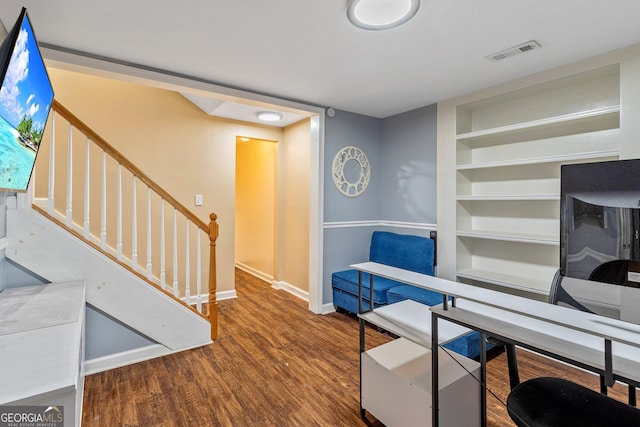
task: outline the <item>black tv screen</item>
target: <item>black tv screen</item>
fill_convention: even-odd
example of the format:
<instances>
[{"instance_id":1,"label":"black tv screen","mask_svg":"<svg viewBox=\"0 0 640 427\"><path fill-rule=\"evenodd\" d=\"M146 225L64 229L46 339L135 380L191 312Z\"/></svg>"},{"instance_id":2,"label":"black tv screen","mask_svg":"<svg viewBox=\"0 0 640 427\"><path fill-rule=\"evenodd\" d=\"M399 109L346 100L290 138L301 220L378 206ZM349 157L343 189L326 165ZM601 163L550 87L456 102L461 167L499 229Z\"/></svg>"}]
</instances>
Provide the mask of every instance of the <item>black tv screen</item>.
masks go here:
<instances>
[{"instance_id":1,"label":"black tv screen","mask_svg":"<svg viewBox=\"0 0 640 427\"><path fill-rule=\"evenodd\" d=\"M640 287L640 159L634 159L569 165L561 166L560 269L563 276L614 284L636 287Z\"/></svg>"},{"instance_id":2,"label":"black tv screen","mask_svg":"<svg viewBox=\"0 0 640 427\"><path fill-rule=\"evenodd\" d=\"M28 186L54 95L52 86L45 67L26 9L23 8L20 16L0 47L0 75L1 79L0 94L0 189L7 191L26 191Z\"/></svg>"}]
</instances>

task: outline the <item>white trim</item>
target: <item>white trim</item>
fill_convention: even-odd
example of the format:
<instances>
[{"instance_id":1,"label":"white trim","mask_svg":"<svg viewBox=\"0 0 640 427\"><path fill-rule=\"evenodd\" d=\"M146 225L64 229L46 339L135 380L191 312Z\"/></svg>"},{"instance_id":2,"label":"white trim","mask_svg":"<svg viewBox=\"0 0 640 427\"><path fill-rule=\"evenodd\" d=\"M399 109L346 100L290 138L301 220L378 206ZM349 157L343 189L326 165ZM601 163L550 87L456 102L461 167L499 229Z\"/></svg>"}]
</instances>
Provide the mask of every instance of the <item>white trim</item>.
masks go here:
<instances>
[{"instance_id":1,"label":"white trim","mask_svg":"<svg viewBox=\"0 0 640 427\"><path fill-rule=\"evenodd\" d=\"M214 342L210 340L204 343L174 350L173 351L166 347L160 344L154 344L122 352L96 358L85 361L85 375L89 375L152 359L212 344Z\"/></svg>"},{"instance_id":2,"label":"white trim","mask_svg":"<svg viewBox=\"0 0 640 427\"><path fill-rule=\"evenodd\" d=\"M238 298L235 289L233 290L216 292L216 301ZM192 306L196 304L198 299L198 294L189 296L188 305ZM209 293L201 293L200 296L202 304L206 304L209 300ZM187 303L184 297L180 298L183 302Z\"/></svg>"},{"instance_id":3,"label":"white trim","mask_svg":"<svg viewBox=\"0 0 640 427\"><path fill-rule=\"evenodd\" d=\"M236 261L235 267L253 276L270 283L274 280L273 276L267 274L261 271L242 263Z\"/></svg>"},{"instance_id":4,"label":"white trim","mask_svg":"<svg viewBox=\"0 0 640 427\"><path fill-rule=\"evenodd\" d=\"M218 301L237 298L237 294L235 289L232 290L216 292L216 300ZM207 303L208 301L208 295L207 297Z\"/></svg>"},{"instance_id":5,"label":"white trim","mask_svg":"<svg viewBox=\"0 0 640 427\"><path fill-rule=\"evenodd\" d=\"M328 314L336 312L335 307L333 303L323 304L321 314Z\"/></svg>"},{"instance_id":6,"label":"white trim","mask_svg":"<svg viewBox=\"0 0 640 427\"><path fill-rule=\"evenodd\" d=\"M283 290L305 301L309 301L309 292L303 290L295 286L283 281L272 281L272 288L279 290ZM318 314L320 313L315 313Z\"/></svg>"},{"instance_id":7,"label":"white trim","mask_svg":"<svg viewBox=\"0 0 640 427\"><path fill-rule=\"evenodd\" d=\"M326 222L322 225L324 229L344 228L367 227L389 227L404 228L426 230L437 230L437 224L402 222L397 221L375 220L368 221L353 221L331 222Z\"/></svg>"},{"instance_id":8,"label":"white trim","mask_svg":"<svg viewBox=\"0 0 640 427\"><path fill-rule=\"evenodd\" d=\"M151 345L110 355L99 357L85 361L85 375L89 375L144 361L170 354L172 351L166 347L160 344Z\"/></svg>"}]
</instances>

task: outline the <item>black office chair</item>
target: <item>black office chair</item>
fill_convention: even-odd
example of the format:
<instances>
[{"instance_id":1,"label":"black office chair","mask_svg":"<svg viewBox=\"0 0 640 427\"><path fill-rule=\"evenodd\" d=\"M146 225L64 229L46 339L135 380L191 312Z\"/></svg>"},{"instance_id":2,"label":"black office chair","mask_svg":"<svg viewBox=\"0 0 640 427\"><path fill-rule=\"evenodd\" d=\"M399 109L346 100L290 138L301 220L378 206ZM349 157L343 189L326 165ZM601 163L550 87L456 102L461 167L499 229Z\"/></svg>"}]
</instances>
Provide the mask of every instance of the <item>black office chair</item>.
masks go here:
<instances>
[{"instance_id":1,"label":"black office chair","mask_svg":"<svg viewBox=\"0 0 640 427\"><path fill-rule=\"evenodd\" d=\"M604 380L604 376L600 376L601 394L565 379L547 377L535 378L519 384L515 346L506 342L511 388L507 401L507 410L512 420L520 427L525 427L614 426L640 426L640 409L635 408L636 400L636 388L629 384L629 405L607 397L607 388ZM593 313L594 312L575 299L562 285L562 277L558 271L554 278L550 292L549 303L569 306L582 311ZM594 271L591 278L596 281L617 280L622 276L614 272L626 266L616 265L607 271Z\"/></svg>"}]
</instances>

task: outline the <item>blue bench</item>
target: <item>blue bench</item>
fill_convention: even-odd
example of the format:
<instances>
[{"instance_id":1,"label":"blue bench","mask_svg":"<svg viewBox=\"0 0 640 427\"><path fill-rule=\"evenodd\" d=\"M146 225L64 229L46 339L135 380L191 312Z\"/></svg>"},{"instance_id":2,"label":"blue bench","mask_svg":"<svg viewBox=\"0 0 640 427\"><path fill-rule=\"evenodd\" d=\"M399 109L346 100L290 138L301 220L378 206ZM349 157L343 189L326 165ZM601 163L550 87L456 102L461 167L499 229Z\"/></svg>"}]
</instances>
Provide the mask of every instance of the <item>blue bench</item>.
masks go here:
<instances>
[{"instance_id":1,"label":"blue bench","mask_svg":"<svg viewBox=\"0 0 640 427\"><path fill-rule=\"evenodd\" d=\"M387 232L376 231L372 234L369 257L370 261L388 265L424 274L434 275L436 259L436 233L431 231L431 238ZM442 294L374 275L373 284L373 302L370 301L370 293L369 276L363 273L362 288L362 309L367 311L372 303L375 308L409 299L430 306L442 303L443 299ZM332 283L333 303L337 310L342 310L353 313L358 313L358 271L352 269L332 273ZM449 349L470 358L475 358L479 356L480 347L479 336L478 332L472 332L444 346ZM487 348L492 346L488 343Z\"/></svg>"}]
</instances>

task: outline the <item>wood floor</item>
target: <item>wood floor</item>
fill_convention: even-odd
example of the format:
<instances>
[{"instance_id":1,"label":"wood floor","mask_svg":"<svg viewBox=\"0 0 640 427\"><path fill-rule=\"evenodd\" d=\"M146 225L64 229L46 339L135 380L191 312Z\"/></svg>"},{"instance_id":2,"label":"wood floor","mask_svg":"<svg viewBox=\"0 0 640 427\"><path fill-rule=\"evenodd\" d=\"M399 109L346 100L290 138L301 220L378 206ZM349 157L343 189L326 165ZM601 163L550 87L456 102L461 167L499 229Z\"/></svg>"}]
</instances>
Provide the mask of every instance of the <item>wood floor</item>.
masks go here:
<instances>
[{"instance_id":1,"label":"wood floor","mask_svg":"<svg viewBox=\"0 0 640 427\"><path fill-rule=\"evenodd\" d=\"M358 322L354 317L345 314L315 315L307 310L307 303L283 291L276 291L266 283L238 270L236 280L237 299L219 301L219 338L212 345L89 376L85 380L83 426L366 426L382 426L369 414L364 422L359 415L359 385ZM521 350L519 356L521 379L544 375L563 376L598 390L597 378ZM502 353L493 357L488 364L487 379L489 389L504 403L509 392L505 357ZM488 394L488 426L512 426L503 404ZM374 346L389 341L390 337L371 328L367 328L366 346ZM626 392L624 388L618 386L609 394L624 400Z\"/></svg>"}]
</instances>

